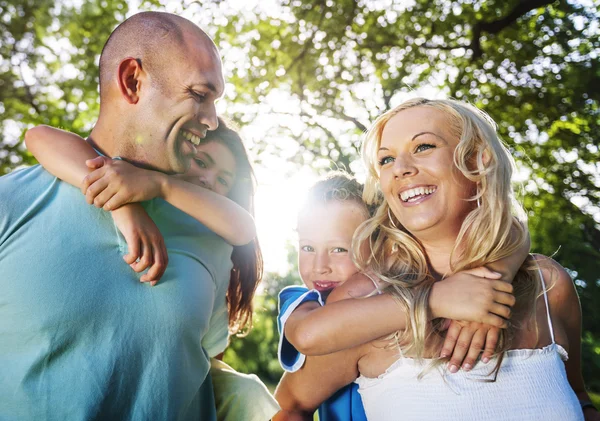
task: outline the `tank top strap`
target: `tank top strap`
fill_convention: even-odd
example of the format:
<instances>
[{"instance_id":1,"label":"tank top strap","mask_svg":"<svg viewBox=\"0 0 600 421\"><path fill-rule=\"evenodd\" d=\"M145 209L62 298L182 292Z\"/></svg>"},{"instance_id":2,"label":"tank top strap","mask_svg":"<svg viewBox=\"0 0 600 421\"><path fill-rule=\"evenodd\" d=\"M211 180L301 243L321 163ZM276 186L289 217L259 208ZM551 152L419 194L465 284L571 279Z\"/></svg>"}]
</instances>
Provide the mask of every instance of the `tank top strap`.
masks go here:
<instances>
[{"instance_id":1,"label":"tank top strap","mask_svg":"<svg viewBox=\"0 0 600 421\"><path fill-rule=\"evenodd\" d=\"M544 299L545 303L548 323L550 331L551 338L552 344L555 344L555 340L552 321L550 313L549 304L546 285L541 269L539 265L536 260L536 262L542 286Z\"/></svg>"}]
</instances>

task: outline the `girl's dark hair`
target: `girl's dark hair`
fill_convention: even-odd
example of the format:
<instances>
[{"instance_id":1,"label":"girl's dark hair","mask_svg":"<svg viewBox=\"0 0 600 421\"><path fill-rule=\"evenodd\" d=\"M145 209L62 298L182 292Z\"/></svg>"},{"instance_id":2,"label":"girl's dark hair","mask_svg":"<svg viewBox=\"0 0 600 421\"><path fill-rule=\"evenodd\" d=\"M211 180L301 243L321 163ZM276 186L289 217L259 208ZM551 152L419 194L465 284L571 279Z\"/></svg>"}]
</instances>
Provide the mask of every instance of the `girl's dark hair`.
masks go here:
<instances>
[{"instance_id":1,"label":"girl's dark hair","mask_svg":"<svg viewBox=\"0 0 600 421\"><path fill-rule=\"evenodd\" d=\"M231 258L233 263L227 295L227 301L229 316L229 327L230 333L246 333L252 328L253 302L254 295L263 275L263 260L261 250L256 237L249 243L242 246L234 246ZM236 178L228 197L246 210L254 217L254 198L256 182L253 170L247 152L239 135L225 120L219 117L219 124L216 130L208 132L202 143L218 142L228 148L232 153L236 162Z\"/></svg>"}]
</instances>

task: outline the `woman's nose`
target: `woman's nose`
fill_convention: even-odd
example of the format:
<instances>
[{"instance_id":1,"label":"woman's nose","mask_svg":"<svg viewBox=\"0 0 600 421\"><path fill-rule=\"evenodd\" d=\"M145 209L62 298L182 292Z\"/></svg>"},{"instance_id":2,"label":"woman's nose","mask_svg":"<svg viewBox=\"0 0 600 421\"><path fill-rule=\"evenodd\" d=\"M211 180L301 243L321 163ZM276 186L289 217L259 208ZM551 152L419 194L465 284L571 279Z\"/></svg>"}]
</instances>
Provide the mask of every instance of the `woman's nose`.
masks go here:
<instances>
[{"instance_id":1,"label":"woman's nose","mask_svg":"<svg viewBox=\"0 0 600 421\"><path fill-rule=\"evenodd\" d=\"M395 158L393 169L393 173L396 178L405 177L414 175L418 172L414 162L410 156L403 155L399 155Z\"/></svg>"}]
</instances>

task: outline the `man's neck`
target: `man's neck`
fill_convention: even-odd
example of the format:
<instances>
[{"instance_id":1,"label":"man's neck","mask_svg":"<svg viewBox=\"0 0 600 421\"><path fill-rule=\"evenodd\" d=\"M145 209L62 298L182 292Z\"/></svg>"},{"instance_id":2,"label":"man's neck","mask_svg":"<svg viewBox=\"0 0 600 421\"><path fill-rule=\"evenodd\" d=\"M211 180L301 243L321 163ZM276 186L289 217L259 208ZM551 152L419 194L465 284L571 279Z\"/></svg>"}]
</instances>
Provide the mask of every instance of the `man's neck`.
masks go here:
<instances>
[{"instance_id":1,"label":"man's neck","mask_svg":"<svg viewBox=\"0 0 600 421\"><path fill-rule=\"evenodd\" d=\"M108 127L99 119L90 134L87 140L89 144L102 154L109 157L121 156L118 146L119 142L116 141L119 135L118 133L115 133L114 128Z\"/></svg>"}]
</instances>

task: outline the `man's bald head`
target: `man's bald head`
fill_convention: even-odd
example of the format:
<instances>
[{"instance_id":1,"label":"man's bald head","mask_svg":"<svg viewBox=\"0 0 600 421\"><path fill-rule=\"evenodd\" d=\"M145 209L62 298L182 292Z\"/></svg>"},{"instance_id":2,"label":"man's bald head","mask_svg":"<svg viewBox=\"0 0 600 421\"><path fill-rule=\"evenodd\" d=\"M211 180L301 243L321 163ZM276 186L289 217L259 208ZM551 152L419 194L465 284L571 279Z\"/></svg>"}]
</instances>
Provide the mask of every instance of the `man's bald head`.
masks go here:
<instances>
[{"instance_id":1,"label":"man's bald head","mask_svg":"<svg viewBox=\"0 0 600 421\"><path fill-rule=\"evenodd\" d=\"M152 75L152 79L161 89L164 84L168 67L173 65L176 60L185 59L186 42L200 42L206 44L207 48L216 49L211 39L198 27L188 20L179 16L162 12L143 12L132 16L119 25L112 33L106 43L101 54L99 67L100 73L100 93L101 101L107 97L111 79L114 75L119 64L124 58L132 57L138 60L145 71Z\"/></svg>"}]
</instances>

